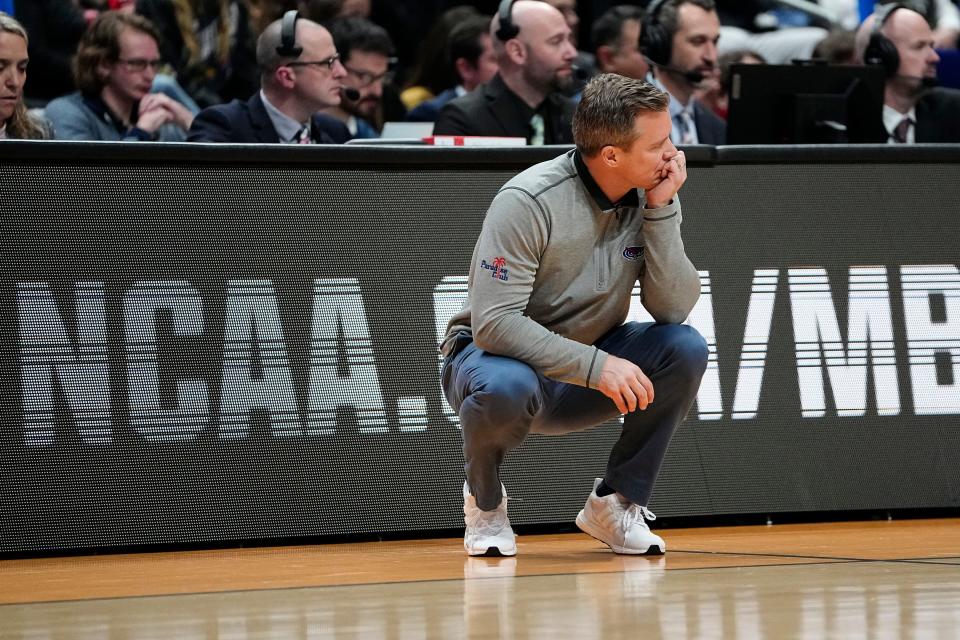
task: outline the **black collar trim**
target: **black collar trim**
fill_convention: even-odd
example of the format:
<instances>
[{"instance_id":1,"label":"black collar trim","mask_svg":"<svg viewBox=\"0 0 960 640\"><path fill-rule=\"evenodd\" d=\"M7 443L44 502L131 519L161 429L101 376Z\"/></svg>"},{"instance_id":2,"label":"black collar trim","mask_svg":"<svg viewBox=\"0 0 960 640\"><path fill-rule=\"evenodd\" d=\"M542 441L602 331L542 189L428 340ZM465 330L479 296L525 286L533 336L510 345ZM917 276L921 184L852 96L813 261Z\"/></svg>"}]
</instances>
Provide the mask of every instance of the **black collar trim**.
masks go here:
<instances>
[{"instance_id":1,"label":"black collar trim","mask_svg":"<svg viewBox=\"0 0 960 640\"><path fill-rule=\"evenodd\" d=\"M631 189L616 203L610 201L591 175L578 150L574 152L574 162L577 172L587 191L603 213L617 212L625 208L639 208L640 201L637 189Z\"/></svg>"}]
</instances>

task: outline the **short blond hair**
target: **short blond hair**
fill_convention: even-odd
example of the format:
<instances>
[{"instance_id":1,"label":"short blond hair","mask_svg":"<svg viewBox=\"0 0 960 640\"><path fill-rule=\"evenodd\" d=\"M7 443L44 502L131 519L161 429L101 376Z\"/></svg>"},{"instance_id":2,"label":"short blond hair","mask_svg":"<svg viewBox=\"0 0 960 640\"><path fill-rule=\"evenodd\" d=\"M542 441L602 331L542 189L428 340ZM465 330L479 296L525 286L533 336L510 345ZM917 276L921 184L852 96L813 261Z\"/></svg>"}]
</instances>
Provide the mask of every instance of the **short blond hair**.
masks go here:
<instances>
[{"instance_id":1,"label":"short blond hair","mask_svg":"<svg viewBox=\"0 0 960 640\"><path fill-rule=\"evenodd\" d=\"M635 130L635 119L643 112L664 112L669 104L669 95L646 81L609 73L598 75L589 82L584 89L573 119L573 134L576 145L581 154L590 157L596 156L604 146L629 147L639 135Z\"/></svg>"}]
</instances>

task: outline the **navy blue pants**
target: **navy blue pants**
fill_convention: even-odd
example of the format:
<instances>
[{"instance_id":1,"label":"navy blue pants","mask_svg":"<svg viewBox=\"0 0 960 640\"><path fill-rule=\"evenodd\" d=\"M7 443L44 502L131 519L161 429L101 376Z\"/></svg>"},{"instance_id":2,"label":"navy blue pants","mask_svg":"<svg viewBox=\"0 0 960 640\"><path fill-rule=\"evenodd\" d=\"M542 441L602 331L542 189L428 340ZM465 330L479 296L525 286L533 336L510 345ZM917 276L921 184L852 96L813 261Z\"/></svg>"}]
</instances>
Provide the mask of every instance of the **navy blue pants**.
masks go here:
<instances>
[{"instance_id":1,"label":"navy blue pants","mask_svg":"<svg viewBox=\"0 0 960 640\"><path fill-rule=\"evenodd\" d=\"M466 478L480 509L495 510L502 496L498 470L507 452L519 446L529 433L560 434L595 427L620 415L613 401L599 391L547 378L522 361L485 352L463 335L457 352L445 359L441 377L444 391L451 406L459 413L463 431ZM692 405L706 366L708 350L704 339L694 328L678 324L627 323L612 330L595 343L601 350L636 363L653 382L655 400L645 411L637 410L625 416L621 436L611 451L604 479L608 485L636 504L647 505L671 436Z\"/></svg>"}]
</instances>

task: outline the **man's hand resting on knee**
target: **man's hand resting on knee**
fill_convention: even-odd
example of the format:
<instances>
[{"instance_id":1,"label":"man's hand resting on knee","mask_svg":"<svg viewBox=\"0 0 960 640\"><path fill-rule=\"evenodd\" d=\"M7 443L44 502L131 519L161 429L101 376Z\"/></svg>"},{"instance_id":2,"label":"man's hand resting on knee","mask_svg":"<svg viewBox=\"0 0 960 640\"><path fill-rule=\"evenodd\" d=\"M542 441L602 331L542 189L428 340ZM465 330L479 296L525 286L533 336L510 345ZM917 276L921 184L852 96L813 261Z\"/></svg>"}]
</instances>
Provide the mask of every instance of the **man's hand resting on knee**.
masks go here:
<instances>
[{"instance_id":1,"label":"man's hand resting on knee","mask_svg":"<svg viewBox=\"0 0 960 640\"><path fill-rule=\"evenodd\" d=\"M652 383L639 367L629 361L609 354L601 371L598 390L613 400L621 414L627 414L637 409L644 410L654 400L654 391Z\"/></svg>"}]
</instances>

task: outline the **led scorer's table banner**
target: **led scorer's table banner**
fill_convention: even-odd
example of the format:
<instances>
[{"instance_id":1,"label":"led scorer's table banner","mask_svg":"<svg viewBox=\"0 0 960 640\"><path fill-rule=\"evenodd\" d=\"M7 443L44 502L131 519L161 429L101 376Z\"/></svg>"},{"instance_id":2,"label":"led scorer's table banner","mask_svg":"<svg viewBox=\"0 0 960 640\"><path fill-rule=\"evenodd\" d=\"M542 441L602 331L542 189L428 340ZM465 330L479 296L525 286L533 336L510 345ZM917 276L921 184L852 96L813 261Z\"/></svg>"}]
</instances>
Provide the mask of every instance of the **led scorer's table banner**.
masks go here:
<instances>
[{"instance_id":1,"label":"led scorer's table banner","mask_svg":"<svg viewBox=\"0 0 960 640\"><path fill-rule=\"evenodd\" d=\"M436 343L448 317L461 304L473 245L491 197L511 175L564 149L288 148L22 143L0 144L2 228L0 323L0 552L444 529L461 526L462 453L457 418L441 398ZM960 147L762 148L692 148L690 178L682 193L686 250L701 273L702 297L689 319L712 345L710 363L694 408L672 442L651 506L660 516L960 507ZM555 438L533 437L504 464L515 524L572 522L619 431L612 423L585 433ZM638 300L631 316L645 317Z\"/></svg>"}]
</instances>

